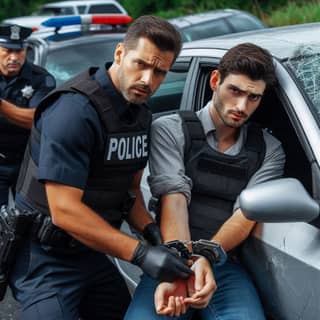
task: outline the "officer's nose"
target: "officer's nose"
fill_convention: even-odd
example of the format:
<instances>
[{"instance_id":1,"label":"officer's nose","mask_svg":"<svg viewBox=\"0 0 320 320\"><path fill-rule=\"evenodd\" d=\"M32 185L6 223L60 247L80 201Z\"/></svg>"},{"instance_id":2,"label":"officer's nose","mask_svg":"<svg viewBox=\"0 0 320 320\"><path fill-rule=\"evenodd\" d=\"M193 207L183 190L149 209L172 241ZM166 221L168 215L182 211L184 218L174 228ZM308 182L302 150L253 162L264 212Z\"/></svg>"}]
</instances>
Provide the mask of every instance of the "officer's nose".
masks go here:
<instances>
[{"instance_id":1,"label":"officer's nose","mask_svg":"<svg viewBox=\"0 0 320 320\"><path fill-rule=\"evenodd\" d=\"M152 81L152 70L144 70L141 77L141 81L145 83L146 85L150 85Z\"/></svg>"},{"instance_id":2,"label":"officer's nose","mask_svg":"<svg viewBox=\"0 0 320 320\"><path fill-rule=\"evenodd\" d=\"M19 53L15 51L11 51L13 52L10 52L9 57L11 60L17 60L19 57Z\"/></svg>"}]
</instances>

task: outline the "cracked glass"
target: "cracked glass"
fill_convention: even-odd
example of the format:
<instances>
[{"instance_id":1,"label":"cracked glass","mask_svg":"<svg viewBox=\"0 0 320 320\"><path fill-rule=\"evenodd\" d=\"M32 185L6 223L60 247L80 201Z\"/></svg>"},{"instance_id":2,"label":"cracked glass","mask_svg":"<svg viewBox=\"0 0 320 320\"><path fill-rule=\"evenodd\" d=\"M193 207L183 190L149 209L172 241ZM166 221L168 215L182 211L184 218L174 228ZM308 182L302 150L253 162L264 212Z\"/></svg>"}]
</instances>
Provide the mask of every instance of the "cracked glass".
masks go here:
<instances>
[{"instance_id":1,"label":"cracked glass","mask_svg":"<svg viewBox=\"0 0 320 320\"><path fill-rule=\"evenodd\" d=\"M313 112L316 116L318 123L320 123L320 45L316 45L312 46L308 45L309 46L302 46L297 49L293 57L289 58L286 64L288 68L292 71L299 82L301 87L304 91L308 97L311 103L311 107Z\"/></svg>"}]
</instances>

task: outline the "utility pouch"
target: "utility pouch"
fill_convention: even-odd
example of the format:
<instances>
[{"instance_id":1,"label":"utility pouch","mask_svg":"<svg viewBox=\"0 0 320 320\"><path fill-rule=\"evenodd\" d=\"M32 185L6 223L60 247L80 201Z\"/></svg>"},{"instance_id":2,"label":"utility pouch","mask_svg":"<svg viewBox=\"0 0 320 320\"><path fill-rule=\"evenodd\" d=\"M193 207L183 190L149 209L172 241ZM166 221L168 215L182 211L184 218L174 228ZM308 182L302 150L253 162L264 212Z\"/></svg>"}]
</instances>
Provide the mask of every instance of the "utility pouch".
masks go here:
<instances>
[{"instance_id":1,"label":"utility pouch","mask_svg":"<svg viewBox=\"0 0 320 320\"><path fill-rule=\"evenodd\" d=\"M33 213L28 211L21 211L15 208L9 208L5 205L0 208L0 302L4 298L7 286L8 274L11 267L13 265L17 250L22 242L22 240L26 233L29 229L32 223Z\"/></svg>"}]
</instances>

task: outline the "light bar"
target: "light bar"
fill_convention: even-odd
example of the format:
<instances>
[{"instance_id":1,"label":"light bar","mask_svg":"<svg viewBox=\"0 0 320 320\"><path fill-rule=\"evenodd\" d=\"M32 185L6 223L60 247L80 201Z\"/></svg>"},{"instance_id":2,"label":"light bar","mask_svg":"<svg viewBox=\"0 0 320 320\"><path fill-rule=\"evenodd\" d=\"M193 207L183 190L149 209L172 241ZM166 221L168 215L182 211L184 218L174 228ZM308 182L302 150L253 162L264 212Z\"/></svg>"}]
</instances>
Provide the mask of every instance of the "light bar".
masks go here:
<instances>
[{"instance_id":1,"label":"light bar","mask_svg":"<svg viewBox=\"0 0 320 320\"><path fill-rule=\"evenodd\" d=\"M133 20L130 16L122 14L93 14L91 15L75 15L56 17L50 18L42 22L41 24L47 27L54 27L56 28L65 26L78 25L88 25L92 24L109 25L119 25L128 24Z\"/></svg>"}]
</instances>

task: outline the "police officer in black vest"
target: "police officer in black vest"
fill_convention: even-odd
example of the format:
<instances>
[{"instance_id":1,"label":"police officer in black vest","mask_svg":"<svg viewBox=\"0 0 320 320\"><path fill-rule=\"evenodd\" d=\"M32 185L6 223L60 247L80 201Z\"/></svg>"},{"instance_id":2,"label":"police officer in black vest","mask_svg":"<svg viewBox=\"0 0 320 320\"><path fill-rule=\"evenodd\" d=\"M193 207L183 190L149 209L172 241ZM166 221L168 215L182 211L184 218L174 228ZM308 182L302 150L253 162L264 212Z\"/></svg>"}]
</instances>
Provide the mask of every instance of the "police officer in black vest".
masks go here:
<instances>
[{"instance_id":1,"label":"police officer in black vest","mask_svg":"<svg viewBox=\"0 0 320 320\"><path fill-rule=\"evenodd\" d=\"M32 209L35 213L31 238L23 244L11 273L11 285L13 293L22 306L22 320L49 319L122 319L130 299L126 286L117 269L107 258L106 254L129 261L139 266L153 278L168 281L179 278L187 278L192 272L185 262L172 249L162 246L159 229L145 209L140 188L140 179L148 158L150 134L151 112L144 103L161 84L180 51L181 39L175 28L165 20L154 16L142 16L129 27L123 43L119 43L114 51L114 63L100 68L91 68L63 85L44 99L36 112L30 140L17 185L16 206L21 209ZM149 243L139 241L119 231L120 224L124 218L146 237Z\"/></svg>"},{"instance_id":2,"label":"police officer in black vest","mask_svg":"<svg viewBox=\"0 0 320 320\"><path fill-rule=\"evenodd\" d=\"M35 109L42 98L55 87L55 80L45 69L34 65L26 61L26 38L32 33L31 29L16 25L2 24L0 27L0 205L8 203L8 193L10 186L14 190L19 169L23 156L30 130Z\"/></svg>"}]
</instances>

